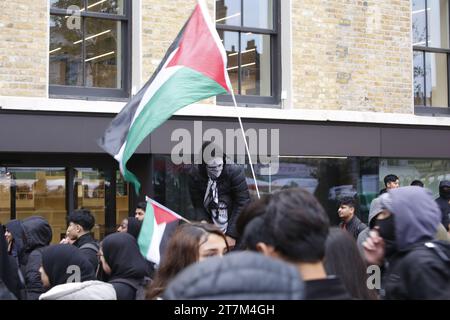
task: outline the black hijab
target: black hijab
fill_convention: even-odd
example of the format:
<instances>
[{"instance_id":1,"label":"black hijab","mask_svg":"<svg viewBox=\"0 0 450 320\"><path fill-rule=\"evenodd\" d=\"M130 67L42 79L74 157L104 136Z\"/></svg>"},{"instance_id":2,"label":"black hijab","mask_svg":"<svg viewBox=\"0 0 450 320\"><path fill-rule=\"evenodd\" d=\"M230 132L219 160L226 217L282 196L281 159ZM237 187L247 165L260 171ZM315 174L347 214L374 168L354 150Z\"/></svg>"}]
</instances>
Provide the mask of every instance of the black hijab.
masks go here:
<instances>
[{"instance_id":1,"label":"black hijab","mask_svg":"<svg viewBox=\"0 0 450 320\"><path fill-rule=\"evenodd\" d=\"M129 217L128 219L128 223L127 232L137 239L142 226L142 221L139 220L134 217Z\"/></svg>"},{"instance_id":2,"label":"black hijab","mask_svg":"<svg viewBox=\"0 0 450 320\"><path fill-rule=\"evenodd\" d=\"M24 245L24 231L22 226L22 222L19 220L15 219L10 221L6 224L6 229L11 233L13 237L13 241L12 254L15 258L20 258L23 251Z\"/></svg>"},{"instance_id":3,"label":"black hijab","mask_svg":"<svg viewBox=\"0 0 450 320\"><path fill-rule=\"evenodd\" d=\"M51 287L66 283L69 278L75 274L74 269L68 267L71 266L78 266L80 270L80 281L95 280L95 271L92 265L84 256L76 246L65 244L59 244L55 245L52 245L43 250L42 257L42 265L44 270L49 278L50 286Z\"/></svg>"},{"instance_id":4,"label":"black hijab","mask_svg":"<svg viewBox=\"0 0 450 320\"><path fill-rule=\"evenodd\" d=\"M112 272L109 276L109 280L113 280L119 278L130 279L141 279L147 275L147 265L145 259L141 254L136 240L133 236L127 233L118 232L108 235L102 242L102 249L104 258L110 267Z\"/></svg>"},{"instance_id":5,"label":"black hijab","mask_svg":"<svg viewBox=\"0 0 450 320\"><path fill-rule=\"evenodd\" d=\"M17 272L18 272L16 264L11 262L12 257L8 255L7 248L7 242L4 236L4 227L0 223L0 230L2 233L0 236L0 281L2 281L10 291L16 293L17 285L18 285L15 280L17 277Z\"/></svg>"}]
</instances>

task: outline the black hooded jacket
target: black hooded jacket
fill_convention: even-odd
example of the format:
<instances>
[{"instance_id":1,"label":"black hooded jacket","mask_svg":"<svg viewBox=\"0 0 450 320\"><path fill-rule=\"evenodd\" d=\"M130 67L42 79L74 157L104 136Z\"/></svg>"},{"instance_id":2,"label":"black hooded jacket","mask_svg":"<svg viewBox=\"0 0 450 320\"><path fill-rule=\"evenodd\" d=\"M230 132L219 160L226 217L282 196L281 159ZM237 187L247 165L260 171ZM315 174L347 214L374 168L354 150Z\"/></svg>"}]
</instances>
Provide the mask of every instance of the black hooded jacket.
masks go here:
<instances>
[{"instance_id":1,"label":"black hooded jacket","mask_svg":"<svg viewBox=\"0 0 450 320\"><path fill-rule=\"evenodd\" d=\"M14 219L14 220L9 221L6 225L7 230L12 234L13 238L13 243L11 248L11 252L8 253L13 256L16 260L19 266L19 262L22 258L24 253L24 232L22 224L23 223L19 220Z\"/></svg>"},{"instance_id":2,"label":"black hooded jacket","mask_svg":"<svg viewBox=\"0 0 450 320\"><path fill-rule=\"evenodd\" d=\"M217 181L219 203L221 200L227 204L228 212L229 216L227 229L225 233L232 238L237 238L238 234L236 228L236 223L240 212L250 199L249 189L247 185L243 166L232 163L224 153L223 158L224 163L222 172ZM206 169L206 165L202 163L191 168L189 175L189 187L191 199L195 212L194 220L198 221L205 220L212 223L212 218L210 214L205 208L203 203L208 183L208 177Z\"/></svg>"},{"instance_id":3,"label":"black hooded jacket","mask_svg":"<svg viewBox=\"0 0 450 320\"><path fill-rule=\"evenodd\" d=\"M80 249L80 251L91 264L95 271L97 269L98 263L97 252L98 254L98 244L95 240L90 233L86 233L76 240L73 244L76 247ZM93 249L96 248L96 250Z\"/></svg>"},{"instance_id":4,"label":"black hooded jacket","mask_svg":"<svg viewBox=\"0 0 450 320\"><path fill-rule=\"evenodd\" d=\"M396 299L442 299L450 293L450 244L442 242L433 241L441 216L439 209L429 190L415 186L409 186L390 190L387 195L381 197L381 204L393 214L395 227L395 253L386 258L385 272L382 279L382 284L385 293L382 297L389 300Z\"/></svg>"},{"instance_id":5,"label":"black hooded jacket","mask_svg":"<svg viewBox=\"0 0 450 320\"><path fill-rule=\"evenodd\" d=\"M135 238L131 234L119 232L107 236L102 242L102 249L104 258L111 269L111 273L108 278L108 282L112 284L117 294L117 300L134 300L136 297L136 289L126 282L131 282L137 285L137 284L142 283L144 278L147 274L147 264L144 258L141 254Z\"/></svg>"},{"instance_id":6,"label":"black hooded jacket","mask_svg":"<svg viewBox=\"0 0 450 320\"><path fill-rule=\"evenodd\" d=\"M443 224L447 231L449 231L450 217L450 181L446 180L445 181L441 181L439 187L439 193L440 197L437 198L436 201L441 211L441 223Z\"/></svg>"},{"instance_id":7,"label":"black hooded jacket","mask_svg":"<svg viewBox=\"0 0 450 320\"><path fill-rule=\"evenodd\" d=\"M270 258L258 253L247 251L229 253L223 257L212 257L188 267L177 275L168 285L162 295L163 299L174 300L297 300L304 299L304 284L298 271L294 266L281 261Z\"/></svg>"},{"instance_id":8,"label":"black hooded jacket","mask_svg":"<svg viewBox=\"0 0 450 320\"><path fill-rule=\"evenodd\" d=\"M134 217L128 217L128 222L127 233L131 234L133 237L137 239L139 235L142 225L142 221L139 220Z\"/></svg>"},{"instance_id":9,"label":"black hooded jacket","mask_svg":"<svg viewBox=\"0 0 450 320\"><path fill-rule=\"evenodd\" d=\"M42 262L42 249L50 244L52 237L52 231L50 225L43 217L37 216L33 216L23 220L22 224L25 236L24 247L25 245L24 253L24 257L22 261L20 261L20 267L24 276L26 285L27 293L26 299L31 300L37 300L39 297L45 290L41 281L41 278L39 270Z\"/></svg>"},{"instance_id":10,"label":"black hooded jacket","mask_svg":"<svg viewBox=\"0 0 450 320\"><path fill-rule=\"evenodd\" d=\"M6 299L10 300L14 300L18 298L19 294L20 284L18 274L18 267L14 258L7 254L7 243L5 238L2 233L0 236L0 300ZM3 227L0 223L0 232L3 232Z\"/></svg>"},{"instance_id":11,"label":"black hooded jacket","mask_svg":"<svg viewBox=\"0 0 450 320\"><path fill-rule=\"evenodd\" d=\"M91 280L95 280L95 272L91 264L77 248L71 245L63 244L59 244L55 245L52 245L45 248L42 253L42 266L49 279L50 284L50 288L62 284L70 282L81 282Z\"/></svg>"}]
</instances>

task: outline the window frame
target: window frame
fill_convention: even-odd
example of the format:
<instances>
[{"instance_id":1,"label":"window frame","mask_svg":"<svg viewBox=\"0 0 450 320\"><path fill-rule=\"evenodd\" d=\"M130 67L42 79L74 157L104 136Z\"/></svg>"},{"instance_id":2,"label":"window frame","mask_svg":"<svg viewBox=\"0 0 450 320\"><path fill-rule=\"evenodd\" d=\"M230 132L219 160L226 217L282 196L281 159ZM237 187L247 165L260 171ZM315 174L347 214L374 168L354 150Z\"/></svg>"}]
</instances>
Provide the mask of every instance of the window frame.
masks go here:
<instances>
[{"instance_id":1,"label":"window frame","mask_svg":"<svg viewBox=\"0 0 450 320\"><path fill-rule=\"evenodd\" d=\"M281 56L280 11L280 0L273 0L273 22L273 28L271 29L248 27L244 26L243 20L244 18L244 12L243 0L240 0L241 10L241 25L237 26L222 24L215 24L217 31L224 31L237 32L239 37L239 53L241 50L241 34L250 32L252 33L270 36L270 45L271 53L270 57L271 85L271 95L267 96L245 95L235 94L237 105L249 107L255 106L262 107L281 107L281 88ZM216 103L219 105L234 105L231 93L216 96ZM239 56L239 72L238 85L241 86L241 71L240 54Z\"/></svg>"},{"instance_id":2,"label":"window frame","mask_svg":"<svg viewBox=\"0 0 450 320\"><path fill-rule=\"evenodd\" d=\"M121 21L121 25L122 41L120 45L122 54L121 61L122 65L121 88L107 88L63 85L58 85L50 84L50 78L48 85L49 98L64 98L90 100L104 100L127 101L130 96L131 86L131 64L132 46L131 42L132 36L132 0L124 0L124 14L116 14L93 12L88 12L84 11L80 12L81 22L83 25L83 40L85 36L86 26L86 18L91 18L108 20ZM50 16L56 16L67 15L67 10L63 9L50 7ZM86 52L84 40L82 43L83 79L83 84L85 81L85 56ZM84 7L87 8L87 0L83 0ZM49 37L50 35L50 25L49 27ZM50 64L50 56L48 60Z\"/></svg>"},{"instance_id":3,"label":"window frame","mask_svg":"<svg viewBox=\"0 0 450 320\"><path fill-rule=\"evenodd\" d=\"M424 68L423 80L424 84L424 104L417 105L413 100L415 114L436 115L450 115L450 48L447 49L434 47L430 47L429 44L428 15L427 9L429 0L424 0L425 20L425 46L418 46L412 45L412 52L420 52L423 56L423 61L422 65ZM447 101L448 105L446 106L439 107L427 105L426 100L427 100L426 93L426 75L427 77L426 68L426 53L435 53L446 54L447 60ZM448 3L448 16L450 22L450 3ZM449 30L449 41L450 43L450 27ZM415 92L413 88L413 97ZM413 77L413 85L414 83L414 75ZM413 69L414 67L414 60L413 62Z\"/></svg>"}]
</instances>

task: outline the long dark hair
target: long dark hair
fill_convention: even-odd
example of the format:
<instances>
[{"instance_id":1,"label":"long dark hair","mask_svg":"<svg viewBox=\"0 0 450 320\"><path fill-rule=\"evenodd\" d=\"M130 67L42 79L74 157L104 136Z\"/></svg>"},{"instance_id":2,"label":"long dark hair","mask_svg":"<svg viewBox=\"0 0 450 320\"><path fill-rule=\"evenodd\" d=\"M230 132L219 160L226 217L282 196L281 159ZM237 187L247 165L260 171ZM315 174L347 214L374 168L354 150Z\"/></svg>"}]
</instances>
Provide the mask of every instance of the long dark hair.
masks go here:
<instances>
[{"instance_id":1,"label":"long dark hair","mask_svg":"<svg viewBox=\"0 0 450 320\"><path fill-rule=\"evenodd\" d=\"M199 249L202 244L207 241L210 234L215 234L224 239L224 241L228 248L225 235L214 225L206 223L189 223L178 226L169 242L166 249L166 253L160 266L157 271L156 277L148 289L147 294L147 299L155 299L163 292L167 284L183 269L199 260Z\"/></svg>"},{"instance_id":2,"label":"long dark hair","mask_svg":"<svg viewBox=\"0 0 450 320\"><path fill-rule=\"evenodd\" d=\"M335 227L329 229L330 231L326 243L324 266L328 275L335 275L340 278L348 292L354 299L374 300L377 299L377 293L373 290L368 289L367 284L367 266L352 236L347 232Z\"/></svg>"}]
</instances>

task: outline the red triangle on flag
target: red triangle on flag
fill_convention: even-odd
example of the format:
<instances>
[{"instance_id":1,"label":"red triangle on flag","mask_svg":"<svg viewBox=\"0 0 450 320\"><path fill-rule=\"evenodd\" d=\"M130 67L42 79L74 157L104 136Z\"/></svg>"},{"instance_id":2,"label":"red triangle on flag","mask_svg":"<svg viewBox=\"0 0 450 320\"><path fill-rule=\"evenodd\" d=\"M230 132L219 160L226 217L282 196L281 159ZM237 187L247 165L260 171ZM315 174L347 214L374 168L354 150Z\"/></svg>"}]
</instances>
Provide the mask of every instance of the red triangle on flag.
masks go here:
<instances>
[{"instance_id":1,"label":"red triangle on flag","mask_svg":"<svg viewBox=\"0 0 450 320\"><path fill-rule=\"evenodd\" d=\"M156 222L158 225L164 223L169 223L174 221L179 220L179 218L175 216L169 211L162 208L152 203L153 211L154 209L154 214Z\"/></svg>"},{"instance_id":2,"label":"red triangle on flag","mask_svg":"<svg viewBox=\"0 0 450 320\"><path fill-rule=\"evenodd\" d=\"M188 67L205 75L218 83L225 89L230 92L225 77L224 61L219 48L204 18L200 5L197 5L183 33L182 38L179 44L178 50L172 60L168 63L167 67L179 65Z\"/></svg>"}]
</instances>

